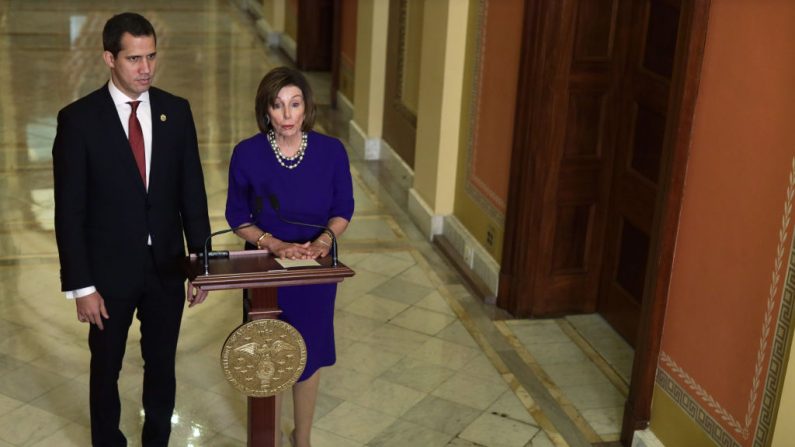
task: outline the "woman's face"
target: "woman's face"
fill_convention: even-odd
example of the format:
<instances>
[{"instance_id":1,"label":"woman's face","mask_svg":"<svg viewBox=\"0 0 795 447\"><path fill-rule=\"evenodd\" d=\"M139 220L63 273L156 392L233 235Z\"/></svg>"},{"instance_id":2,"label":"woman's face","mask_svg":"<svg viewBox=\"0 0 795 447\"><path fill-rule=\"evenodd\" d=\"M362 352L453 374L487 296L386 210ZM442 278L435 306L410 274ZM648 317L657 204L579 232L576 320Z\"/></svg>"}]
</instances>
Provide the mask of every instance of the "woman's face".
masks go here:
<instances>
[{"instance_id":1,"label":"woman's face","mask_svg":"<svg viewBox=\"0 0 795 447\"><path fill-rule=\"evenodd\" d=\"M268 113L272 127L277 136L282 137L291 137L300 133L304 119L305 113L305 105L303 95L301 89L293 85L289 85L282 88L278 93L273 103L268 106Z\"/></svg>"}]
</instances>

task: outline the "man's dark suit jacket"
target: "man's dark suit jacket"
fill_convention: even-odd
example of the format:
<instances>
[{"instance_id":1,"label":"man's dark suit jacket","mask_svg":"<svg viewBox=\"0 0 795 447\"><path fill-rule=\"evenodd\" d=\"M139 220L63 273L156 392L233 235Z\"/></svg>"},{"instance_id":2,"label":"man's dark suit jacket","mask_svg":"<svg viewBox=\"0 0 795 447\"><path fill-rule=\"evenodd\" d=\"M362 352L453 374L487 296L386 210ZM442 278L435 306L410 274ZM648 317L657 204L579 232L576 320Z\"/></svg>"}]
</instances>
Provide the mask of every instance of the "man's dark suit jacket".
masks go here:
<instances>
[{"instance_id":1,"label":"man's dark suit jacket","mask_svg":"<svg viewBox=\"0 0 795 447\"><path fill-rule=\"evenodd\" d=\"M56 235L60 258L62 290L67 291L94 285L104 298L115 295L143 277L146 256L150 256L146 240L151 236L151 248L159 275L165 281L185 281L178 264L184 256L183 228L190 252L199 252L210 231L206 195L198 151L195 127L188 101L155 88L149 89L152 118L152 144L148 193L144 186L128 141L106 84L98 90L67 106L59 112L57 134L53 148Z\"/></svg>"}]
</instances>

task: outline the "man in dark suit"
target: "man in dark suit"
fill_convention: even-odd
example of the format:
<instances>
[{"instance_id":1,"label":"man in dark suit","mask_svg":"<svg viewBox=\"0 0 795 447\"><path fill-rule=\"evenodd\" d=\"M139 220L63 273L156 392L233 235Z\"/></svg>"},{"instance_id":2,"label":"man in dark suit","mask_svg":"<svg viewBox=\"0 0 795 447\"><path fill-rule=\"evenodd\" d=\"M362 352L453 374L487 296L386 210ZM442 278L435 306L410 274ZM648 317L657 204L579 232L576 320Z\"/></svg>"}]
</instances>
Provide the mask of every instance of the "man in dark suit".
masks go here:
<instances>
[{"instance_id":1,"label":"man in dark suit","mask_svg":"<svg viewBox=\"0 0 795 447\"><path fill-rule=\"evenodd\" d=\"M183 307L184 279L178 264L185 255L183 232L190 252L199 252L210 231L206 195L198 151L195 127L188 101L150 86L156 68L156 34L151 24L139 14L123 13L110 18L103 30L104 61L110 70L110 82L59 111L57 133L53 147L56 237L60 256L62 289L75 300L78 320L89 323L90 371L90 407L92 442L96 446L124 446L127 440L119 429L120 401L117 384L130 324L135 313L141 324L141 351L144 362L143 403L145 418L142 434L143 446L167 446L175 397L175 355Z\"/></svg>"}]
</instances>

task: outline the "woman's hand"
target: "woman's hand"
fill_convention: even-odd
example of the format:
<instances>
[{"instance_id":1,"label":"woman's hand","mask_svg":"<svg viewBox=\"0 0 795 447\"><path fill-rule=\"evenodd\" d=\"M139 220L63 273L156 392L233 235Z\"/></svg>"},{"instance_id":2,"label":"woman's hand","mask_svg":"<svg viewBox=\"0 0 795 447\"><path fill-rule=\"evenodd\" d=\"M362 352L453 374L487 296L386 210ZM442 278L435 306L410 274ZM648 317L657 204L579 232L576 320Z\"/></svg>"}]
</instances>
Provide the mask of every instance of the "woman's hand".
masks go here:
<instances>
[{"instance_id":1,"label":"woman's hand","mask_svg":"<svg viewBox=\"0 0 795 447\"><path fill-rule=\"evenodd\" d=\"M310 249L311 244L308 242L301 244L293 243L289 243L277 240L270 244L270 249L274 256L284 259L314 259L315 257L311 248Z\"/></svg>"},{"instance_id":2,"label":"woman's hand","mask_svg":"<svg viewBox=\"0 0 795 447\"><path fill-rule=\"evenodd\" d=\"M327 256L331 248L330 244L326 242L323 238L318 238L310 244L309 248L312 254L312 259L321 258Z\"/></svg>"}]
</instances>

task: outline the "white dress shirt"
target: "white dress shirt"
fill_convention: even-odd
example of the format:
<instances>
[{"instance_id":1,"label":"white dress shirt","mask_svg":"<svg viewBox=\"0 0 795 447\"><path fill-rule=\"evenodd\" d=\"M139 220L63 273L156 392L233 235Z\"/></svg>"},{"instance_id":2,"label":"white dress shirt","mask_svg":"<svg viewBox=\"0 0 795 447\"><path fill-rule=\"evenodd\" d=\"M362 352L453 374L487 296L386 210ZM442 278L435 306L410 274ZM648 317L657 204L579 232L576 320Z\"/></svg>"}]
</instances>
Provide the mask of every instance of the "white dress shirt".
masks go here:
<instances>
[{"instance_id":1,"label":"white dress shirt","mask_svg":"<svg viewBox=\"0 0 795 447\"><path fill-rule=\"evenodd\" d=\"M146 184L148 189L151 162L152 142L152 129L151 106L148 91L144 92L136 99L131 99L115 86L112 80L109 80L108 85L109 91L125 133L129 139L129 118L133 107L128 103L132 101L141 101L137 109L137 116L140 123L143 135L145 148L146 180ZM83 297L96 292L95 285L83 288L65 292L67 298L71 299ZM151 246L151 235L148 242Z\"/></svg>"}]
</instances>

